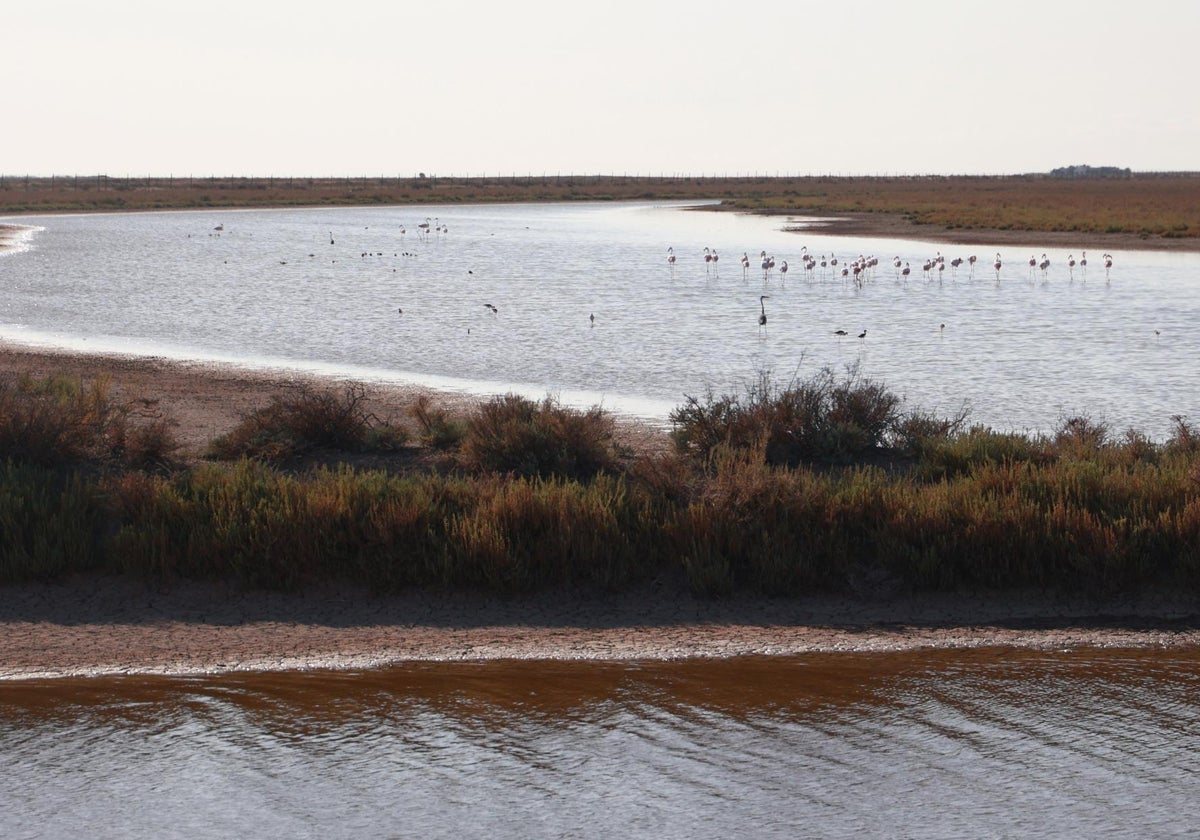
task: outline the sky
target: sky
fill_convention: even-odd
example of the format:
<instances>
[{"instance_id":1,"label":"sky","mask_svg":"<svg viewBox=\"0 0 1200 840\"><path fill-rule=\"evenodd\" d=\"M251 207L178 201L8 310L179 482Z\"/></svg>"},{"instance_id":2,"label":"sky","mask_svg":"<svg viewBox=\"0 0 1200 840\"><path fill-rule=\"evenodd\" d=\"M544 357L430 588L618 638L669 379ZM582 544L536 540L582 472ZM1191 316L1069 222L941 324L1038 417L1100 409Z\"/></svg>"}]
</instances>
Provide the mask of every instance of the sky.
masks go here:
<instances>
[{"instance_id":1,"label":"sky","mask_svg":"<svg viewBox=\"0 0 1200 840\"><path fill-rule=\"evenodd\" d=\"M160 0L6 0L0 16L5 32L0 74L7 79L0 128L0 173L12 175L208 176L364 176L560 174L1013 174L1074 164L1111 165L1142 171L1200 170L1200 49L1200 4L1190 0L1043 0L866 2L862 0L572 2L413 0L210 0L185 4Z\"/></svg>"}]
</instances>

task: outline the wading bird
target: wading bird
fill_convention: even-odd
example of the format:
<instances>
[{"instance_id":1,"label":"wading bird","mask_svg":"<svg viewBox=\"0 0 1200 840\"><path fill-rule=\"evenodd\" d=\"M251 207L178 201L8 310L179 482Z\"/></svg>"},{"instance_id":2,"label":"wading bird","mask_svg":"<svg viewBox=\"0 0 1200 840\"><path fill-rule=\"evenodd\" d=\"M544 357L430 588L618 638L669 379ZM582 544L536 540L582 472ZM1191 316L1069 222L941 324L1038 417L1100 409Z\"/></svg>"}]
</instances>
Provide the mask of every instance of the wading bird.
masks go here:
<instances>
[{"instance_id":1,"label":"wading bird","mask_svg":"<svg viewBox=\"0 0 1200 840\"><path fill-rule=\"evenodd\" d=\"M767 317L765 313L765 306L764 301L770 297L766 295L762 295L760 298L760 305L761 313L758 320L759 327L765 326L767 322Z\"/></svg>"}]
</instances>

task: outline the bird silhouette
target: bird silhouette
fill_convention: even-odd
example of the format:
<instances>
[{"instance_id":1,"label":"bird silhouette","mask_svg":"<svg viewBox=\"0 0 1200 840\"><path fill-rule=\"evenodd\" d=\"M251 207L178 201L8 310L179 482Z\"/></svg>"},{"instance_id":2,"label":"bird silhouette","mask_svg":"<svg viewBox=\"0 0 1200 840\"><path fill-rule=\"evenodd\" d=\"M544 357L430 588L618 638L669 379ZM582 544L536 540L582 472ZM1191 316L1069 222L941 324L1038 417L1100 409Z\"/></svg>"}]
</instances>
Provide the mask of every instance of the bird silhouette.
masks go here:
<instances>
[{"instance_id":1,"label":"bird silhouette","mask_svg":"<svg viewBox=\"0 0 1200 840\"><path fill-rule=\"evenodd\" d=\"M759 326L764 326L767 322L767 317L765 313L765 306L764 301L770 297L766 295L762 295L760 298L760 305L761 313L758 320Z\"/></svg>"}]
</instances>

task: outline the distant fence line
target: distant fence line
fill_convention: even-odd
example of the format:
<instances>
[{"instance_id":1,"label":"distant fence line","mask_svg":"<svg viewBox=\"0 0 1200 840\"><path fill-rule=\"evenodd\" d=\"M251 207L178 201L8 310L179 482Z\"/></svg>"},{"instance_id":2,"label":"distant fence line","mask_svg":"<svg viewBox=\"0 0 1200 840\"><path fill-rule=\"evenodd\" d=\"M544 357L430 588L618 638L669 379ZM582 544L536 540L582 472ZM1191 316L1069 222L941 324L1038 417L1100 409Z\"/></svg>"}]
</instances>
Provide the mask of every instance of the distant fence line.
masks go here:
<instances>
[{"instance_id":1,"label":"distant fence line","mask_svg":"<svg viewBox=\"0 0 1200 840\"><path fill-rule=\"evenodd\" d=\"M564 173L475 175L355 176L174 176L48 175L0 175L0 189L69 190L194 189L198 188L225 189L368 189L433 188L449 186L552 185L701 183L744 183L795 180L858 178L909 181L958 178L989 179L1019 178L1058 179L1050 173L1027 173L1015 175L957 174L899 174L785 173L756 172L727 174L568 174ZM1142 171L1123 177L1198 177L1198 172Z\"/></svg>"},{"instance_id":2,"label":"distant fence line","mask_svg":"<svg viewBox=\"0 0 1200 840\"><path fill-rule=\"evenodd\" d=\"M329 187L411 187L415 185L460 184L482 185L493 184L630 183L649 182L660 183L702 181L745 181L854 176L831 173L815 174L757 172L730 174L663 174L633 173L587 174L567 173L472 175L354 176L166 176L57 175L44 176L24 175L0 175L0 188L106 189L210 187L217 188L273 187L286 188ZM892 177L884 174L864 177ZM893 176L898 177L930 177L926 176Z\"/></svg>"}]
</instances>

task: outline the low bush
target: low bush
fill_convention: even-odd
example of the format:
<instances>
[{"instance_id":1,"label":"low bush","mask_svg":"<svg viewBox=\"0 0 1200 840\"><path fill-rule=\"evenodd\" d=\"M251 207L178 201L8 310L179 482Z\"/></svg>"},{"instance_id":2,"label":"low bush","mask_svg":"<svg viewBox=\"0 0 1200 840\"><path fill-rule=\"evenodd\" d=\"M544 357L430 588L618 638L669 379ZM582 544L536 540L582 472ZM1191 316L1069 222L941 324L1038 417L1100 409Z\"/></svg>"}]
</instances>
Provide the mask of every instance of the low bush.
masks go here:
<instances>
[{"instance_id":1,"label":"low bush","mask_svg":"<svg viewBox=\"0 0 1200 840\"><path fill-rule=\"evenodd\" d=\"M171 421L162 417L153 400L137 399L124 403L115 402L110 396L110 383L105 377L90 382L65 375L51 375L44 378L23 376L14 381L0 381L0 457L41 465L67 465L91 461L108 462L119 461L136 468L167 465L179 447Z\"/></svg>"},{"instance_id":2,"label":"low bush","mask_svg":"<svg viewBox=\"0 0 1200 840\"><path fill-rule=\"evenodd\" d=\"M280 460L301 455L316 449L356 451L366 448L392 448L405 442L406 431L382 420L369 411L367 392L362 384L350 383L339 389L316 389L307 385L298 385L287 394L274 397L269 405L246 414L235 429L213 441L207 452L208 457L218 459L235 459L243 456L268 461Z\"/></svg>"},{"instance_id":3,"label":"low bush","mask_svg":"<svg viewBox=\"0 0 1200 840\"><path fill-rule=\"evenodd\" d=\"M510 473L521 476L555 476L585 480L603 471L615 472L621 465L621 459L613 441L614 427L612 417L596 406L584 412L562 406L549 396L540 403L509 393L483 403L467 420L466 433L458 454L459 463L470 470Z\"/></svg>"},{"instance_id":4,"label":"low bush","mask_svg":"<svg viewBox=\"0 0 1200 840\"><path fill-rule=\"evenodd\" d=\"M453 416L445 409L435 405L428 396L420 395L409 410L409 414L419 424L419 439L423 445L440 450L448 450L457 448L466 434L466 426L464 422Z\"/></svg>"},{"instance_id":5,"label":"low bush","mask_svg":"<svg viewBox=\"0 0 1200 840\"><path fill-rule=\"evenodd\" d=\"M702 398L687 395L685 404L671 413L672 436L679 449L706 460L719 446L761 451L768 464L793 466L808 463L844 463L885 446L900 420L900 398L880 385L861 377L853 367L840 379L828 367L808 381L778 388L765 373L746 392L744 397L733 395L714 396L711 390Z\"/></svg>"}]
</instances>

